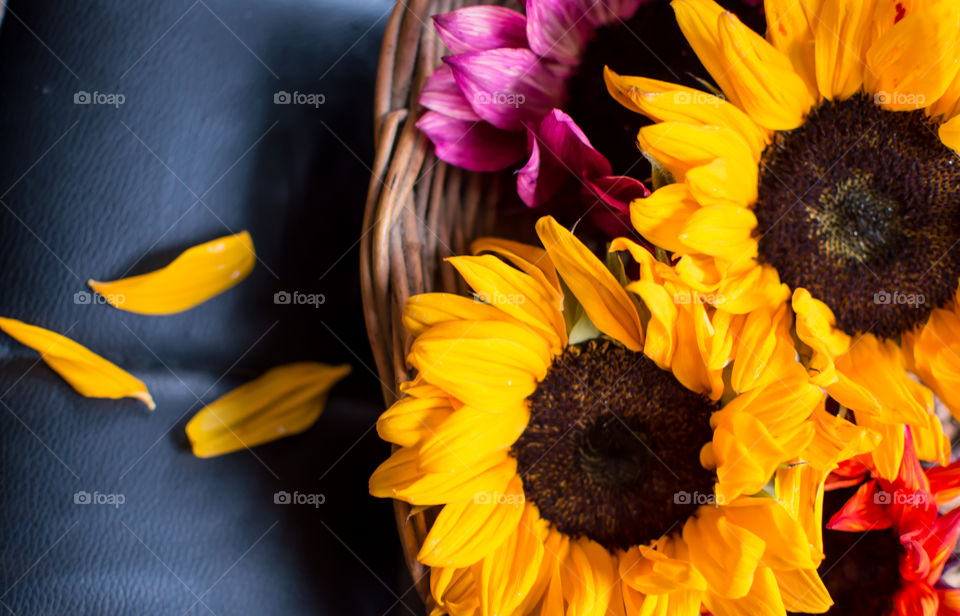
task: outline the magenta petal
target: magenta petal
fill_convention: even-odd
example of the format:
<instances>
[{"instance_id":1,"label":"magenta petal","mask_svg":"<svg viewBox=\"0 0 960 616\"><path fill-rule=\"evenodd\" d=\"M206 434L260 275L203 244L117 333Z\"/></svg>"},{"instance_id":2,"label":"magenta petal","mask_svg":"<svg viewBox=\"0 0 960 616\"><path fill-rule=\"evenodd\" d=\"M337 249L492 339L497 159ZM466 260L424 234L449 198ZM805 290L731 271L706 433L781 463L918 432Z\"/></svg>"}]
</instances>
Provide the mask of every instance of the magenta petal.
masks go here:
<instances>
[{"instance_id":1,"label":"magenta petal","mask_svg":"<svg viewBox=\"0 0 960 616\"><path fill-rule=\"evenodd\" d=\"M585 0L527 0L527 36L531 49L539 55L567 65L575 65L579 63L580 58L593 30L589 21L585 18L588 4ZM604 4L602 0L596 4Z\"/></svg>"},{"instance_id":2,"label":"magenta petal","mask_svg":"<svg viewBox=\"0 0 960 616\"><path fill-rule=\"evenodd\" d=\"M589 213L594 223L610 237L629 236L635 235L630 219L629 208L631 201L648 197L650 192L642 182L627 176L604 176L585 179L586 186L583 190L583 202L590 208Z\"/></svg>"},{"instance_id":3,"label":"magenta petal","mask_svg":"<svg viewBox=\"0 0 960 616\"><path fill-rule=\"evenodd\" d=\"M441 65L428 79L421 92L419 100L420 104L429 109L453 118L475 122L482 119L473 110L457 84L449 66Z\"/></svg>"},{"instance_id":4,"label":"magenta petal","mask_svg":"<svg viewBox=\"0 0 960 616\"><path fill-rule=\"evenodd\" d=\"M469 53L500 48L527 48L526 31L526 19L523 14L508 8L497 6L470 6L448 13L434 16L435 25L440 37L453 54Z\"/></svg>"},{"instance_id":5,"label":"magenta petal","mask_svg":"<svg viewBox=\"0 0 960 616\"><path fill-rule=\"evenodd\" d=\"M633 17L640 5L651 0L607 0L594 3L589 10L587 18L595 29L608 25L615 24L621 20L625 21Z\"/></svg>"},{"instance_id":6,"label":"magenta petal","mask_svg":"<svg viewBox=\"0 0 960 616\"><path fill-rule=\"evenodd\" d=\"M569 116L558 109L554 109L544 117L536 133L530 132L533 141L531 157L518 174L517 183L518 194L529 207L536 207L550 200L572 179L582 184L584 178L610 175L611 167L607 159L593 148L585 135Z\"/></svg>"},{"instance_id":7,"label":"magenta petal","mask_svg":"<svg viewBox=\"0 0 960 616\"><path fill-rule=\"evenodd\" d=\"M564 78L528 49L495 49L487 51L445 57L444 61L450 66L457 83L475 112L483 119L501 129L514 131L523 130L525 122L538 121L552 108L562 103L564 96Z\"/></svg>"},{"instance_id":8,"label":"magenta petal","mask_svg":"<svg viewBox=\"0 0 960 616\"><path fill-rule=\"evenodd\" d=\"M500 171L520 161L526 153L526 141L522 133L502 131L484 122L472 122L449 117L430 110L418 121L417 126L433 143L438 157L448 163L473 171Z\"/></svg>"}]
</instances>

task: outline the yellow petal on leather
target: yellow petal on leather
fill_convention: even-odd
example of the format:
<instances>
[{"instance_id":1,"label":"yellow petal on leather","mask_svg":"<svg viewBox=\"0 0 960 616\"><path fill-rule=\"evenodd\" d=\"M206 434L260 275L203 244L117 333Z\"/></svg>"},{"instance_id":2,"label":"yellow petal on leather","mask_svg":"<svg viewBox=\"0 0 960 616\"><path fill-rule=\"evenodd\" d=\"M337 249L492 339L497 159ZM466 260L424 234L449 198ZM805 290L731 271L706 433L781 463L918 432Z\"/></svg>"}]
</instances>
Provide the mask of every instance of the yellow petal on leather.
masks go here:
<instances>
[{"instance_id":1,"label":"yellow petal on leather","mask_svg":"<svg viewBox=\"0 0 960 616\"><path fill-rule=\"evenodd\" d=\"M456 411L423 440L419 449L420 468L427 472L441 473L468 470L494 453L507 450L517 439L526 427L529 417L527 405L518 403L514 408L506 409L499 413L493 414L466 406Z\"/></svg>"},{"instance_id":2,"label":"yellow petal on leather","mask_svg":"<svg viewBox=\"0 0 960 616\"><path fill-rule=\"evenodd\" d=\"M960 152L960 115L946 122L941 125L938 130L939 137L943 144L957 152Z\"/></svg>"},{"instance_id":3,"label":"yellow petal on leather","mask_svg":"<svg viewBox=\"0 0 960 616\"><path fill-rule=\"evenodd\" d=\"M449 321L464 320L474 321L483 320L501 320L506 319L507 315L496 307L475 299L449 293L425 293L409 297L404 306L402 319L406 329L414 337L418 336L432 325Z\"/></svg>"},{"instance_id":4,"label":"yellow petal on leather","mask_svg":"<svg viewBox=\"0 0 960 616\"><path fill-rule=\"evenodd\" d=\"M874 0L824 0L818 18L814 23L816 80L820 95L829 100L845 100L861 89L867 69L864 60L873 24L871 17L874 11Z\"/></svg>"},{"instance_id":5,"label":"yellow petal on leather","mask_svg":"<svg viewBox=\"0 0 960 616\"><path fill-rule=\"evenodd\" d=\"M595 326L602 332L618 341L631 350L638 351L643 348L643 333L639 317L630 297L610 271L604 265L582 242L550 216L544 216L537 221L536 230L559 274Z\"/></svg>"},{"instance_id":6,"label":"yellow petal on leather","mask_svg":"<svg viewBox=\"0 0 960 616\"><path fill-rule=\"evenodd\" d=\"M893 111L901 111L923 108L933 103L944 94L960 69L957 46L960 35L960 14L953 3L944 2L907 15L878 39L867 52L867 86L884 108Z\"/></svg>"},{"instance_id":7,"label":"yellow petal on leather","mask_svg":"<svg viewBox=\"0 0 960 616\"><path fill-rule=\"evenodd\" d=\"M809 541L802 527L777 500L768 498L744 498L726 504L722 509L724 516L734 524L754 533L764 541L765 548L760 560L765 566L777 569L815 569L819 563L812 560Z\"/></svg>"},{"instance_id":8,"label":"yellow petal on leather","mask_svg":"<svg viewBox=\"0 0 960 616\"><path fill-rule=\"evenodd\" d=\"M785 609L790 612L809 613L825 613L833 604L831 597L816 569L787 569L787 570L773 570Z\"/></svg>"},{"instance_id":9,"label":"yellow petal on leather","mask_svg":"<svg viewBox=\"0 0 960 616\"><path fill-rule=\"evenodd\" d=\"M696 201L686 185L679 183L664 185L645 198L634 200L630 205L630 216L633 227L645 238L657 246L672 252L686 252L687 248L679 239L682 229L692 215L700 208L700 204Z\"/></svg>"},{"instance_id":10,"label":"yellow petal on leather","mask_svg":"<svg viewBox=\"0 0 960 616\"><path fill-rule=\"evenodd\" d=\"M680 122L662 122L641 128L637 137L639 147L661 164L672 174L677 181L684 181L688 172L695 167L708 164L718 158L725 158L736 178L752 179L755 184L757 180L757 164L752 152L734 132L727 128L715 126L695 126Z\"/></svg>"},{"instance_id":11,"label":"yellow petal on leather","mask_svg":"<svg viewBox=\"0 0 960 616\"><path fill-rule=\"evenodd\" d=\"M552 355L547 342L543 337L520 324L500 321L452 321L435 325L419 336L413 343L408 359L425 379L443 388L456 398L475 408L495 413L505 409L511 409L535 390L537 382L544 377Z\"/></svg>"},{"instance_id":12,"label":"yellow petal on leather","mask_svg":"<svg viewBox=\"0 0 960 616\"><path fill-rule=\"evenodd\" d=\"M606 616L610 604L612 591L617 583L617 574L613 556L597 543L587 538L581 538L571 542L567 556L561 567L561 575L564 597L568 604L566 616Z\"/></svg>"},{"instance_id":13,"label":"yellow petal on leather","mask_svg":"<svg viewBox=\"0 0 960 616\"><path fill-rule=\"evenodd\" d=\"M531 591L538 578L540 566L544 558L545 549L542 541L533 529L533 525L539 514L533 506L526 508L514 531L492 552L483 560L480 577L482 598L481 603L483 616L496 616L502 614L513 614L517 608Z\"/></svg>"},{"instance_id":14,"label":"yellow petal on leather","mask_svg":"<svg viewBox=\"0 0 960 616\"><path fill-rule=\"evenodd\" d=\"M302 432L313 425L323 411L329 391L339 381L350 373L349 365L332 366L315 362L298 362L275 367L257 378L229 392L199 411L187 424L186 433L191 443L193 452L197 457L211 457L251 447Z\"/></svg>"},{"instance_id":15,"label":"yellow petal on leather","mask_svg":"<svg viewBox=\"0 0 960 616\"><path fill-rule=\"evenodd\" d=\"M375 470L369 481L369 491L372 496L397 499L416 505L438 505L475 499L478 495L503 494L516 474L516 460L505 454L498 454L477 465L472 472L438 473L426 473L419 469L416 448L404 447L397 450Z\"/></svg>"},{"instance_id":16,"label":"yellow petal on leather","mask_svg":"<svg viewBox=\"0 0 960 616\"><path fill-rule=\"evenodd\" d=\"M604 77L608 91L615 99L628 109L647 116L657 122L678 122L699 126L721 126L729 129L739 136L753 153L757 161L770 140L770 132L759 126L746 114L734 105L717 96L695 89L668 82L640 77L619 75L605 66Z\"/></svg>"},{"instance_id":17,"label":"yellow petal on leather","mask_svg":"<svg viewBox=\"0 0 960 616\"><path fill-rule=\"evenodd\" d=\"M752 181L756 176L756 171L748 170L746 177L736 177L735 173L736 169L724 158L718 158L710 163L690 170L686 176L686 183L692 195L698 203L704 206L720 206L749 207L757 201L757 186L756 181Z\"/></svg>"},{"instance_id":18,"label":"yellow petal on leather","mask_svg":"<svg viewBox=\"0 0 960 616\"><path fill-rule=\"evenodd\" d=\"M562 307L562 293L557 273L545 250L539 247L500 238L490 237L484 237L473 241L470 246L472 254L479 254L483 252L491 252L510 262L523 271L539 280L545 287L553 289Z\"/></svg>"},{"instance_id":19,"label":"yellow petal on leather","mask_svg":"<svg viewBox=\"0 0 960 616\"><path fill-rule=\"evenodd\" d=\"M39 352L43 361L80 394L88 397L116 399L130 397L140 400L151 410L155 409L155 404L145 384L134 376L76 342L52 331L8 318L0 318L0 329L21 343Z\"/></svg>"},{"instance_id":20,"label":"yellow petal on leather","mask_svg":"<svg viewBox=\"0 0 960 616\"><path fill-rule=\"evenodd\" d=\"M533 328L550 341L554 353L561 352L566 343L566 329L561 308L553 300L551 290L529 275L509 265L500 259L491 255L452 257L447 259L476 293L480 301L496 307L504 313Z\"/></svg>"},{"instance_id":21,"label":"yellow petal on leather","mask_svg":"<svg viewBox=\"0 0 960 616\"><path fill-rule=\"evenodd\" d=\"M516 530L524 510L522 484L519 477L513 477L503 494L478 494L471 500L446 504L438 515L417 556L420 562L429 566L464 567L475 563L490 554Z\"/></svg>"},{"instance_id":22,"label":"yellow petal on leather","mask_svg":"<svg viewBox=\"0 0 960 616\"><path fill-rule=\"evenodd\" d=\"M749 592L759 560L765 548L763 540L754 533L735 525L725 518L718 507L706 505L700 507L695 516L688 519L683 528L682 537L689 550L689 559L707 582L712 594L733 598L743 597Z\"/></svg>"},{"instance_id":23,"label":"yellow petal on leather","mask_svg":"<svg viewBox=\"0 0 960 616\"><path fill-rule=\"evenodd\" d=\"M740 105L758 125L773 130L790 130L798 127L815 102L805 82L795 71L790 61L784 54L746 26L731 12L723 12L718 19L718 29L722 55L730 84Z\"/></svg>"},{"instance_id":24,"label":"yellow petal on leather","mask_svg":"<svg viewBox=\"0 0 960 616\"><path fill-rule=\"evenodd\" d=\"M714 616L783 616L785 609L773 571L767 567L758 567L753 578L751 587L745 596L734 599L727 598L710 592L705 596L704 603Z\"/></svg>"},{"instance_id":25,"label":"yellow petal on leather","mask_svg":"<svg viewBox=\"0 0 960 616\"><path fill-rule=\"evenodd\" d=\"M752 236L758 220L751 209L741 207L712 206L699 209L689 217L679 236L680 241L691 250L724 259L730 262L750 261L757 255L757 240Z\"/></svg>"},{"instance_id":26,"label":"yellow petal on leather","mask_svg":"<svg viewBox=\"0 0 960 616\"><path fill-rule=\"evenodd\" d=\"M739 107L743 108L737 92L732 83L733 79L722 51L718 23L725 9L712 0L672 0L671 5L675 11L677 22L684 36L701 62L730 101Z\"/></svg>"},{"instance_id":27,"label":"yellow petal on leather","mask_svg":"<svg viewBox=\"0 0 960 616\"><path fill-rule=\"evenodd\" d=\"M384 441L407 447L413 446L429 436L455 412L447 397L429 398L419 398L412 396L406 396L395 403L380 416L376 425L377 433Z\"/></svg>"},{"instance_id":28,"label":"yellow petal on leather","mask_svg":"<svg viewBox=\"0 0 960 616\"><path fill-rule=\"evenodd\" d=\"M767 22L767 39L789 59L795 71L805 82L811 97L815 99L818 95L815 66L814 35L815 28L812 28L804 10L804 3L793 0L765 0L764 5Z\"/></svg>"},{"instance_id":29,"label":"yellow petal on leather","mask_svg":"<svg viewBox=\"0 0 960 616\"><path fill-rule=\"evenodd\" d=\"M643 353L663 369L668 370L672 364L676 342L676 324L678 313L675 298L671 296L665 287L646 280L640 280L628 284L626 288L640 297L651 313L651 317L647 324L645 343Z\"/></svg>"},{"instance_id":30,"label":"yellow petal on leather","mask_svg":"<svg viewBox=\"0 0 960 616\"><path fill-rule=\"evenodd\" d=\"M108 282L89 280L88 285L116 308L135 313L154 315L165 315L179 312L192 308L229 289L246 278L252 270L256 260L255 250L249 233L244 231L237 234L223 237L195 246L183 252L167 266L154 272Z\"/></svg>"}]
</instances>

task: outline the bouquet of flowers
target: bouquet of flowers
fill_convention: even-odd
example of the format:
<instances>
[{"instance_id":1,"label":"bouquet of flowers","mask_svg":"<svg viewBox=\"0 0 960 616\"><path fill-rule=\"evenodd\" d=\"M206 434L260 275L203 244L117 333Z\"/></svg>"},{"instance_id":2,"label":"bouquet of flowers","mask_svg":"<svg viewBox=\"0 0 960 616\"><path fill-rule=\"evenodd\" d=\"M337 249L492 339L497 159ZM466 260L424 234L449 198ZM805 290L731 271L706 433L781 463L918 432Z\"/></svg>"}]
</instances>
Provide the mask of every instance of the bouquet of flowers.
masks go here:
<instances>
[{"instance_id":1,"label":"bouquet of flowers","mask_svg":"<svg viewBox=\"0 0 960 616\"><path fill-rule=\"evenodd\" d=\"M371 494L407 502L433 520L416 559L428 568L433 614L781 615L790 613L960 615L960 593L944 580L960 530L960 463L951 463L949 412L960 418L960 22L960 1L768 0L761 6L700 0L527 0L522 10L500 6L472 6L434 17L436 31L450 52L421 89L419 126L444 162L475 172L513 171L516 201L537 210L536 245L487 236L448 262L474 294L424 293L408 298L401 319L412 340L407 358L414 375L376 426L395 451L370 478Z\"/></svg>"}]
</instances>

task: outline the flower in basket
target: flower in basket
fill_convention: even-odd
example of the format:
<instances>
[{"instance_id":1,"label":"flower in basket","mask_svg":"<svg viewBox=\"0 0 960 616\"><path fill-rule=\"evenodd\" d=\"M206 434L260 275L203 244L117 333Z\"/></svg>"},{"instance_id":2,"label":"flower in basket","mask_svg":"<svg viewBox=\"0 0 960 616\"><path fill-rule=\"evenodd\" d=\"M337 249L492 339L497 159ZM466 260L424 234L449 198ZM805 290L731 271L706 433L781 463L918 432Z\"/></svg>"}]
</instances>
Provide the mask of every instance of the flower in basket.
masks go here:
<instances>
[{"instance_id":1,"label":"flower in basket","mask_svg":"<svg viewBox=\"0 0 960 616\"><path fill-rule=\"evenodd\" d=\"M625 106L657 122L639 130L638 145L667 170L673 182L631 205L631 222L644 238L669 252L683 281L713 298L715 307L745 316L739 338L787 345L800 356L813 383L830 395L828 414L846 416L883 437L873 456L876 474L890 481L898 475L905 448L914 447L920 459L947 464L950 446L933 411L934 392L960 417L960 309L956 300L960 267L960 169L957 159L960 131L960 3L829 0L816 4L775 0L766 3L767 39L758 35L712 0L673 0L677 21L694 50L722 90L711 93L649 78L606 73L609 92ZM795 314L796 328L776 326Z\"/></svg>"},{"instance_id":2,"label":"flower in basket","mask_svg":"<svg viewBox=\"0 0 960 616\"><path fill-rule=\"evenodd\" d=\"M639 261L640 279L629 286L646 299L644 308L624 289L621 258L611 258L609 269L571 233L548 216L535 226L544 248L495 239L480 239L471 247L476 254L448 259L475 293L474 298L433 292L409 298L402 319L414 338L408 360L417 374L402 387L403 397L380 416L378 434L398 448L370 478L370 493L425 508L440 507L416 558L430 568L430 586L436 614L700 614L701 604L717 615L826 611L832 603L817 573L820 555L802 522L815 516L792 501L789 508L763 491L778 468L817 449L823 457L865 453L870 440L824 441L814 419L823 396L798 363L789 374L759 375L750 391L736 395L723 381L733 345L732 314L708 306L663 263L657 262L637 244L623 244Z\"/></svg>"}]
</instances>

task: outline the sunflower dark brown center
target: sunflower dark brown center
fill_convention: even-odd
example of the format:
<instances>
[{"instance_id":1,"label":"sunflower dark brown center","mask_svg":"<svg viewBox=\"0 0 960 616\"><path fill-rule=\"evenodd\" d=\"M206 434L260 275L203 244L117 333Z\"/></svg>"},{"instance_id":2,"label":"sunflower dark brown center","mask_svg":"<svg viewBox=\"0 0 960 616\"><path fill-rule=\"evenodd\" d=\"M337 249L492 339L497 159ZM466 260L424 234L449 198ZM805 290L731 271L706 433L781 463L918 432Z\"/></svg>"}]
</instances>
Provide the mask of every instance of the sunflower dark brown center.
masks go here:
<instances>
[{"instance_id":1,"label":"sunflower dark brown center","mask_svg":"<svg viewBox=\"0 0 960 616\"><path fill-rule=\"evenodd\" d=\"M937 125L921 111L890 112L876 105L872 97L858 95L842 102L826 102L812 112L800 128L778 133L761 157L757 210L760 260L776 267L783 282L793 288L804 287L833 310L839 327L850 334L871 332L883 337L895 337L924 321L932 310L953 298L960 276L960 159L938 139Z\"/></svg>"},{"instance_id":2,"label":"sunflower dark brown center","mask_svg":"<svg viewBox=\"0 0 960 616\"><path fill-rule=\"evenodd\" d=\"M715 476L699 464L699 451L712 436L708 418L717 407L705 398L689 390L642 354L632 352L608 341L596 340L570 347L556 359L530 399L530 424L512 448L526 495L557 530L573 537L587 536L612 551L647 542L681 526L684 520L712 498Z\"/></svg>"},{"instance_id":3,"label":"sunflower dark brown center","mask_svg":"<svg viewBox=\"0 0 960 616\"><path fill-rule=\"evenodd\" d=\"M827 616L886 616L893 613L893 597L901 585L899 562L903 549L898 537L889 529L863 532L836 531L825 529L823 538L825 558L820 567L819 572L834 602ZM824 520L828 520L854 493L856 488L826 492L824 500Z\"/></svg>"}]
</instances>

